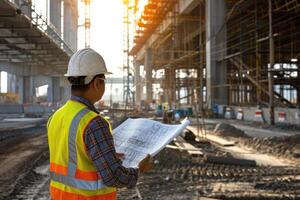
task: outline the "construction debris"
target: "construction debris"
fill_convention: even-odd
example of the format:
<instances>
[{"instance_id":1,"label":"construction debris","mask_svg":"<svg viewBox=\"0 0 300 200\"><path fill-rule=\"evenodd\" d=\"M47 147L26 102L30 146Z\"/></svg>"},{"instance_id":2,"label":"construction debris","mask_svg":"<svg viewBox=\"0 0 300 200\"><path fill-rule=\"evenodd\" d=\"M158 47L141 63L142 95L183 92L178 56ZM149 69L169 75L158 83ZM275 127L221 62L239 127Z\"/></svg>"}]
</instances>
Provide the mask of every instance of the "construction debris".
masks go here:
<instances>
[{"instance_id":1,"label":"construction debris","mask_svg":"<svg viewBox=\"0 0 300 200\"><path fill-rule=\"evenodd\" d=\"M212 134L219 136L226 137L242 137L246 138L249 137L242 130L238 129L231 125L227 123L218 123L215 128Z\"/></svg>"},{"instance_id":2,"label":"construction debris","mask_svg":"<svg viewBox=\"0 0 300 200\"><path fill-rule=\"evenodd\" d=\"M260 138L254 137L256 138L240 139L238 141L239 145L248 147L256 150L259 152L273 155L285 158L295 159L296 160L300 160L300 135L290 135L292 136L274 137Z\"/></svg>"}]
</instances>

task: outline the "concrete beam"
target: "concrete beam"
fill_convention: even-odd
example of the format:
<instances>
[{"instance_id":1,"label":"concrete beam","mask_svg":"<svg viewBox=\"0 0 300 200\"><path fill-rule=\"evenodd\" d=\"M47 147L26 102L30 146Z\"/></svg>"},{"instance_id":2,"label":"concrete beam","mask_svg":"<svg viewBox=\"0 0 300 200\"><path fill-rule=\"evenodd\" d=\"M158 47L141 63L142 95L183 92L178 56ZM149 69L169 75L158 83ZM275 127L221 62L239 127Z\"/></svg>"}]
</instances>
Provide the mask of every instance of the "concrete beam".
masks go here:
<instances>
[{"instance_id":1,"label":"concrete beam","mask_svg":"<svg viewBox=\"0 0 300 200\"><path fill-rule=\"evenodd\" d=\"M146 50L147 48L152 46L160 37L166 30L168 30L172 24L173 19L172 14L173 16L172 11L170 11L160 25L156 28L155 33L157 34L152 34L137 54L136 57L137 60L143 60L145 56ZM180 0L179 3L178 8L179 15L183 14L187 14L193 10L193 9L202 2L198 0ZM177 9L176 7L172 9Z\"/></svg>"},{"instance_id":2,"label":"concrete beam","mask_svg":"<svg viewBox=\"0 0 300 200\"><path fill-rule=\"evenodd\" d=\"M60 76L66 72L67 66L58 66L55 68L48 66L44 64L40 64L34 65L29 66L22 63L2 62L0 60L0 71L5 71L12 74L22 76L39 75L43 75Z\"/></svg>"},{"instance_id":3,"label":"concrete beam","mask_svg":"<svg viewBox=\"0 0 300 200\"><path fill-rule=\"evenodd\" d=\"M199 6L199 0L180 0L179 3L179 10L180 14L187 14L191 12L198 4Z\"/></svg>"}]
</instances>

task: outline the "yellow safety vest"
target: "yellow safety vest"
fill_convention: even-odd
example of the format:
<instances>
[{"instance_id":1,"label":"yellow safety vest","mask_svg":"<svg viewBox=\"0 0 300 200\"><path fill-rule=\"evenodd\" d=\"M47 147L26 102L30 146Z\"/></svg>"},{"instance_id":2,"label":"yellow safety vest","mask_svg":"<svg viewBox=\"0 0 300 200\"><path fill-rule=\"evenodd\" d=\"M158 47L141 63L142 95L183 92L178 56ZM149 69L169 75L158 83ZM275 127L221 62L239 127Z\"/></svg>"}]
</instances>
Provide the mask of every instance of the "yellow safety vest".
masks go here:
<instances>
[{"instance_id":1,"label":"yellow safety vest","mask_svg":"<svg viewBox=\"0 0 300 200\"><path fill-rule=\"evenodd\" d=\"M90 110L82 103L75 101L69 100L65 105L55 112L48 122L48 139L50 155L50 179L51 177L50 190L51 198L55 200L86 200L84 199L93 200L107 200L116 199L116 188L105 186L102 181L97 172L97 170L86 151L84 141L84 131L89 122L99 115L98 114Z\"/></svg>"}]
</instances>

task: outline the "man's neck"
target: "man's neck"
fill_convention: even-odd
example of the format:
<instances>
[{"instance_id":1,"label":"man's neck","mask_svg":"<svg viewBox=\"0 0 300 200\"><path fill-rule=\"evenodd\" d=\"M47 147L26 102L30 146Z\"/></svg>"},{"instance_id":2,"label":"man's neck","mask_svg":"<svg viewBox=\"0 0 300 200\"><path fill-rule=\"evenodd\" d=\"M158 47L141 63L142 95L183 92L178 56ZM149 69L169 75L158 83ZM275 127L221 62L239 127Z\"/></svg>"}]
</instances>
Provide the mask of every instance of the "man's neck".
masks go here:
<instances>
[{"instance_id":1,"label":"man's neck","mask_svg":"<svg viewBox=\"0 0 300 200\"><path fill-rule=\"evenodd\" d=\"M93 104L96 102L92 100L92 99L88 94L79 92L72 92L72 96L82 97L83 98L87 100L91 103Z\"/></svg>"}]
</instances>

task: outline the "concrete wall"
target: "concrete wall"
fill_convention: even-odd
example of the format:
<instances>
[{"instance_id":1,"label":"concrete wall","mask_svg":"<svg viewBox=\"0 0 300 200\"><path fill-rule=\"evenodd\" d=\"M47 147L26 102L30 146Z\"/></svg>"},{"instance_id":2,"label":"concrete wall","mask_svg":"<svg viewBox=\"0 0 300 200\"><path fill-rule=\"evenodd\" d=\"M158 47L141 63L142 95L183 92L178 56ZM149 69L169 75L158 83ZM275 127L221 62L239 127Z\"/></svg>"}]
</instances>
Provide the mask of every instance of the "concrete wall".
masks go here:
<instances>
[{"instance_id":1,"label":"concrete wall","mask_svg":"<svg viewBox=\"0 0 300 200\"><path fill-rule=\"evenodd\" d=\"M17 104L12 104L14 105L8 104L0 104L0 113L3 114L20 114L24 112L23 105Z\"/></svg>"},{"instance_id":2,"label":"concrete wall","mask_svg":"<svg viewBox=\"0 0 300 200\"><path fill-rule=\"evenodd\" d=\"M278 124L284 124L299 125L300 127L300 109L292 108L284 108L276 107L275 110L275 123ZM232 110L232 118L236 118L238 112L238 108L243 110L243 120L248 121L258 121L258 120L255 116L255 112L257 111L257 107L247 107L229 106ZM269 109L267 108L262 108L262 115L265 123L269 123L270 121ZM220 105L218 109L219 109L219 116L223 117L225 113L225 110L226 106L222 105ZM279 112L284 112L286 117L284 121L280 121L279 118Z\"/></svg>"},{"instance_id":3,"label":"concrete wall","mask_svg":"<svg viewBox=\"0 0 300 200\"><path fill-rule=\"evenodd\" d=\"M34 104L36 105L28 104L23 104L25 105L17 104L0 104L0 114L18 114L18 116L23 114L27 115L36 116L41 116L48 113L51 113L59 107L56 106L48 106L50 107Z\"/></svg>"}]
</instances>

